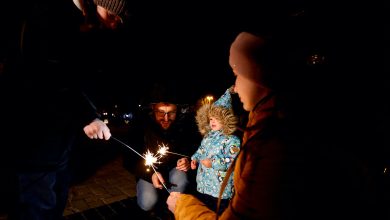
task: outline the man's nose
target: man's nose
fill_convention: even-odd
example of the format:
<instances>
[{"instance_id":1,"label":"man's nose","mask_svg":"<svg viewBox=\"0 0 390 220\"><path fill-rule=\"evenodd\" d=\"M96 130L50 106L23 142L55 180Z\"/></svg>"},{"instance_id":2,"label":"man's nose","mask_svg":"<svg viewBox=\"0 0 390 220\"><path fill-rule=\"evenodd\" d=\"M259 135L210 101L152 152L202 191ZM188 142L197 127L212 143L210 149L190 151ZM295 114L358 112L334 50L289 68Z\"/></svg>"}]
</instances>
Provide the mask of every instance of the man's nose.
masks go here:
<instances>
[{"instance_id":1,"label":"man's nose","mask_svg":"<svg viewBox=\"0 0 390 220\"><path fill-rule=\"evenodd\" d=\"M164 117L164 121L168 121L169 119L168 114L165 114Z\"/></svg>"}]
</instances>

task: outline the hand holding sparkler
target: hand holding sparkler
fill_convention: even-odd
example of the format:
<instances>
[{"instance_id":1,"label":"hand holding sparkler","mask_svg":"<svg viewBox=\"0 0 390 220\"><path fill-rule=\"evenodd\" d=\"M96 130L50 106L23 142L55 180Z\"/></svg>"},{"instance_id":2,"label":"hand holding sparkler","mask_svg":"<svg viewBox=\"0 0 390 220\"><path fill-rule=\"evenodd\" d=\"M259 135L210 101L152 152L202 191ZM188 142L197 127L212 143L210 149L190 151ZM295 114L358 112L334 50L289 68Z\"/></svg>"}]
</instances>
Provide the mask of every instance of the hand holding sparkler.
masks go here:
<instances>
[{"instance_id":1,"label":"hand holding sparkler","mask_svg":"<svg viewBox=\"0 0 390 220\"><path fill-rule=\"evenodd\" d=\"M167 191L169 194L169 191L167 187L165 186L164 182L165 182L160 173L157 172L154 167L154 164L158 162L158 158L154 155L148 150L146 154L144 155L145 161L145 165L153 168L154 172L155 172L152 176L152 180L153 184L156 188L160 188L161 189L163 185L164 187Z\"/></svg>"},{"instance_id":2,"label":"hand holding sparkler","mask_svg":"<svg viewBox=\"0 0 390 220\"><path fill-rule=\"evenodd\" d=\"M171 192L166 202L169 210L170 210L173 214L176 208L176 205L177 201L179 198L181 194L180 192Z\"/></svg>"},{"instance_id":3,"label":"hand holding sparkler","mask_svg":"<svg viewBox=\"0 0 390 220\"><path fill-rule=\"evenodd\" d=\"M134 152L145 160L145 165L150 167L154 170L154 174L152 176L152 180L154 187L162 189L162 185L167 191L169 194L169 191L165 184L164 185L165 182L161 174L156 171L155 166L154 164L158 163L162 163L158 160L168 153L179 155L185 157L180 159L179 159L177 163L177 169L187 172L190 166L188 160L188 156L176 153L170 152L168 151L168 147L164 145L160 146L160 148L156 154L152 154L149 150L143 155L142 155L128 145L116 138L111 136L112 139L120 143L128 148Z\"/></svg>"},{"instance_id":4,"label":"hand holding sparkler","mask_svg":"<svg viewBox=\"0 0 390 220\"><path fill-rule=\"evenodd\" d=\"M155 188L162 189L164 185L165 181L162 176L159 172L157 172L153 174L152 177L152 181L153 185Z\"/></svg>"},{"instance_id":5,"label":"hand holding sparkler","mask_svg":"<svg viewBox=\"0 0 390 220\"><path fill-rule=\"evenodd\" d=\"M162 157L161 156L158 158L154 155L148 150L144 155L142 155L128 145L116 138L111 136L112 139L115 140L128 148L134 152L145 160L145 165L151 167L154 171L156 175L157 173L155 169L155 163L162 163L157 160ZM157 175L157 178L161 180L160 181L164 187L168 192L169 194L169 191L165 185L164 186L164 181L161 176L162 175ZM153 173L152 180L154 175Z\"/></svg>"}]
</instances>

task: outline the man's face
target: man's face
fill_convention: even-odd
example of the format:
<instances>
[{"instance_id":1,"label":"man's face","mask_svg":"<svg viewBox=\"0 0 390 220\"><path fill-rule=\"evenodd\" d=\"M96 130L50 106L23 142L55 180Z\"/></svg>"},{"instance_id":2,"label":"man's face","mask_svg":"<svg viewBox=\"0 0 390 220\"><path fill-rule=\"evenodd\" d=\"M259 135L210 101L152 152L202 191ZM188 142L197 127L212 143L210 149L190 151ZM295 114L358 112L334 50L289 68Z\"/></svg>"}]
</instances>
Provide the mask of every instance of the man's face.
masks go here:
<instances>
[{"instance_id":1,"label":"man's face","mask_svg":"<svg viewBox=\"0 0 390 220\"><path fill-rule=\"evenodd\" d=\"M117 15L112 14L111 12L104 8L98 5L97 7L97 11L98 17L100 21L105 28L111 29L115 29L119 26L118 25L122 23L122 22L121 18Z\"/></svg>"},{"instance_id":2,"label":"man's face","mask_svg":"<svg viewBox=\"0 0 390 220\"><path fill-rule=\"evenodd\" d=\"M176 115L177 107L175 104L165 103L158 103L154 105L153 108L154 113L156 122L163 128L161 129L167 130L175 120L176 119Z\"/></svg>"}]
</instances>

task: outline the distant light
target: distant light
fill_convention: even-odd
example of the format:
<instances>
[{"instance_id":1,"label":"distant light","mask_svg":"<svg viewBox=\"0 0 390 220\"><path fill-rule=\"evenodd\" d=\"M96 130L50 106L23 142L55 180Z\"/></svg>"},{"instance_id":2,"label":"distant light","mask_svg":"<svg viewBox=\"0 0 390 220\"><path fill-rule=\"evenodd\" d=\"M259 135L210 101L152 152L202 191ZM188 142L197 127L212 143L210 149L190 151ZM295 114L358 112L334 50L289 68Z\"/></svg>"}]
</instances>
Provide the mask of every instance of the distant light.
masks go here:
<instances>
[{"instance_id":1,"label":"distant light","mask_svg":"<svg viewBox=\"0 0 390 220\"><path fill-rule=\"evenodd\" d=\"M209 95L205 97L202 102L204 103L202 104L211 104L213 102L214 98L212 95Z\"/></svg>"}]
</instances>

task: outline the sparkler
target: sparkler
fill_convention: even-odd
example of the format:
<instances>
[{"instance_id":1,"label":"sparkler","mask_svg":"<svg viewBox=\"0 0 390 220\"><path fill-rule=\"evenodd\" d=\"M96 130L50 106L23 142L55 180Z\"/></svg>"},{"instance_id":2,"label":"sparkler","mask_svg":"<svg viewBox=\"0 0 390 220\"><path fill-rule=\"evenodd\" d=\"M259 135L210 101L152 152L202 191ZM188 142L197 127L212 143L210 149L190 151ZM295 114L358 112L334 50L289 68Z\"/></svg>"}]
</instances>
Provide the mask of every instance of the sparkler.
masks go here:
<instances>
[{"instance_id":1,"label":"sparkler","mask_svg":"<svg viewBox=\"0 0 390 220\"><path fill-rule=\"evenodd\" d=\"M154 163L157 163L158 162L158 158L155 156L148 150L145 155L145 165L149 166L150 168L151 166L154 171L158 179L159 179L161 183L167 191L169 193L170 193L168 189L164 183L163 182L159 175L158 176L157 172L154 167Z\"/></svg>"},{"instance_id":2,"label":"sparkler","mask_svg":"<svg viewBox=\"0 0 390 220\"><path fill-rule=\"evenodd\" d=\"M158 145L160 146L158 152L156 153L161 155L161 157L167 154L167 153L172 154L173 154L185 157L189 157L189 156L173 152L168 151L169 147L165 146L167 145L161 144L163 145Z\"/></svg>"},{"instance_id":3,"label":"sparkler","mask_svg":"<svg viewBox=\"0 0 390 220\"><path fill-rule=\"evenodd\" d=\"M145 164L146 166L150 166L154 167L155 162L156 163L160 163L162 162L158 161L159 157L158 159L155 155L153 155L148 149L146 153L145 153L143 157L145 160Z\"/></svg>"},{"instance_id":4,"label":"sparkler","mask_svg":"<svg viewBox=\"0 0 390 220\"><path fill-rule=\"evenodd\" d=\"M154 155L148 150L147 151L144 155L144 156L139 153L128 145L116 138L112 136L110 137L128 148L134 152L145 160L145 165L151 167L154 171L156 175L164 187L167 191L169 194L169 191L165 184L163 182L159 175L158 175L154 164L157 163L162 163L157 160L160 158L158 158Z\"/></svg>"},{"instance_id":5,"label":"sparkler","mask_svg":"<svg viewBox=\"0 0 390 220\"><path fill-rule=\"evenodd\" d=\"M156 163L160 163L156 157L148 150L148 151L144 156L139 153L131 147L118 139L112 136L110 137L115 140L128 148L134 152L145 160L145 165L149 166L154 168L154 164Z\"/></svg>"},{"instance_id":6,"label":"sparkler","mask_svg":"<svg viewBox=\"0 0 390 220\"><path fill-rule=\"evenodd\" d=\"M158 175L154 164L158 163L162 163L158 160L161 158L165 155L169 153L169 154L173 154L185 157L189 157L189 156L181 154L168 151L169 147L168 148L165 144L159 145L159 149L155 155L148 150L147 151L143 156L131 147L118 139L112 136L111 137L111 138L130 149L145 160L145 165L151 167L155 173L157 177L160 181L161 183L167 191L169 193L170 193L168 189L164 183L163 182L159 175ZM158 155L160 156L155 156Z\"/></svg>"},{"instance_id":7,"label":"sparkler","mask_svg":"<svg viewBox=\"0 0 390 220\"><path fill-rule=\"evenodd\" d=\"M139 153L128 145L116 138L112 136L111 135L111 139L113 139L118 142L125 146L131 150L144 159L147 159Z\"/></svg>"}]
</instances>

